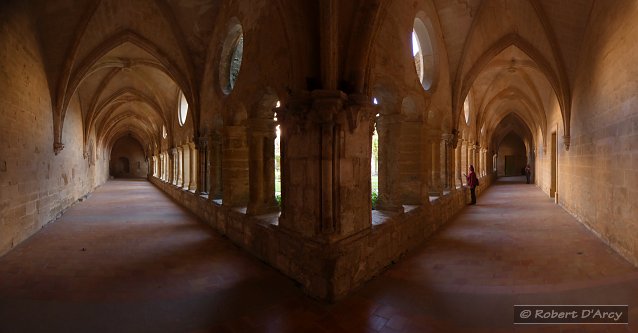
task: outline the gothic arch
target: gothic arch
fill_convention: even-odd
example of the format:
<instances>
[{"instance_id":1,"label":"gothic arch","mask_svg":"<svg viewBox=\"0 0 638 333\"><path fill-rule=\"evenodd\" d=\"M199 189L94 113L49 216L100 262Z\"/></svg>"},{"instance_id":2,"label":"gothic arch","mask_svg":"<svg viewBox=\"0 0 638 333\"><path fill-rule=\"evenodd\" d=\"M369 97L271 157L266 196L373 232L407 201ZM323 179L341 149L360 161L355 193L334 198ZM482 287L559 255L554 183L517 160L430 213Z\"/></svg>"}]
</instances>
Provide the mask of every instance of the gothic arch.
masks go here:
<instances>
[{"instance_id":1,"label":"gothic arch","mask_svg":"<svg viewBox=\"0 0 638 333\"><path fill-rule=\"evenodd\" d=\"M538 69L544 76L550 84L559 103L563 120L563 124L566 137L569 137L569 118L570 112L569 108L570 98L569 89L565 86L564 81L553 70L550 64L534 46L515 33L512 33L504 36L484 52L472 66L463 79L458 81L454 90L456 92L453 102L456 118L458 119L461 113L462 97L466 96L476 78L486 69L490 61L499 54L510 46L514 46L520 50L536 63Z\"/></svg>"},{"instance_id":2,"label":"gothic arch","mask_svg":"<svg viewBox=\"0 0 638 333\"><path fill-rule=\"evenodd\" d=\"M163 72L165 73L184 91L191 106L197 105L198 99L188 77L179 70L177 65L157 46L147 39L130 30L125 30L114 35L107 39L89 53L89 55L71 72L71 64L67 66L64 75L64 83L59 86L54 115L54 147L63 148L61 138L65 114L71 97L73 96L82 82L91 72L95 65L102 66L105 64L99 64L99 60L112 50L126 43L130 43L138 47L146 52L159 61L160 66L157 64L152 64L153 67L161 67ZM196 108L193 108L193 119L197 118Z\"/></svg>"}]
</instances>

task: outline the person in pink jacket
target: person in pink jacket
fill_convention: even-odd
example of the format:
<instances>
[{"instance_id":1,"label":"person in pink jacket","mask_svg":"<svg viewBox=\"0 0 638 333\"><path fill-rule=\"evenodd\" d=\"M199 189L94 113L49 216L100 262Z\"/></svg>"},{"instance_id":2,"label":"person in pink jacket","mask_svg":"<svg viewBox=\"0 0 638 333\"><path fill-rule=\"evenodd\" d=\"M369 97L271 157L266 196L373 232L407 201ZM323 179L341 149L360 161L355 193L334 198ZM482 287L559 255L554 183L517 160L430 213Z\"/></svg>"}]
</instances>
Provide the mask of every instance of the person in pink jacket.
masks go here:
<instances>
[{"instance_id":1,"label":"person in pink jacket","mask_svg":"<svg viewBox=\"0 0 638 333\"><path fill-rule=\"evenodd\" d=\"M470 205L475 205L476 203L476 196L475 189L478 184L479 184L478 179L474 171L474 169L473 165L469 165L469 173L470 174L466 175L467 185L470 189L471 197L471 201Z\"/></svg>"}]
</instances>

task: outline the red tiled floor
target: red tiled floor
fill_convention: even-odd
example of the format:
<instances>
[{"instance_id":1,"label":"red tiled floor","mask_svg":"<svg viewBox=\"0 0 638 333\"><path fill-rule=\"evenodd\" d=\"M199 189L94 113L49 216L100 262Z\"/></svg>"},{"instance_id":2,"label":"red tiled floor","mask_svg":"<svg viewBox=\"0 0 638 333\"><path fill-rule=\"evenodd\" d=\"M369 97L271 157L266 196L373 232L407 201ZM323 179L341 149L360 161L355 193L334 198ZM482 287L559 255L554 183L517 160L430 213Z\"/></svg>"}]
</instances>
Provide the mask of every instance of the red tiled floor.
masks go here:
<instances>
[{"instance_id":1,"label":"red tiled floor","mask_svg":"<svg viewBox=\"0 0 638 333\"><path fill-rule=\"evenodd\" d=\"M622 259L532 185L499 182L479 198L478 205L468 208L424 245L345 299L335 304L323 304L307 298L292 281L239 249L171 201L146 181L112 181L98 189L89 199L68 210L64 216L0 259L0 332L636 332L638 317L638 270ZM512 324L514 304L630 304L630 326L571 325L517 326Z\"/></svg>"}]
</instances>

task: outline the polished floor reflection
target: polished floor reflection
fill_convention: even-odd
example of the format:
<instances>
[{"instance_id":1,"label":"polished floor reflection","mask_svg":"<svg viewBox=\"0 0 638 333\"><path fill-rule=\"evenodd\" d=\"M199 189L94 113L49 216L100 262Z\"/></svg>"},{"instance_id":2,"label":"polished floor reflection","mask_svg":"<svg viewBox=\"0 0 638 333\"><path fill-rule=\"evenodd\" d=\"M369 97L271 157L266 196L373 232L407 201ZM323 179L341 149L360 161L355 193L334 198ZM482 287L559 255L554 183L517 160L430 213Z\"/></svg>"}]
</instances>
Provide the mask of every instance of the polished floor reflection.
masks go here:
<instances>
[{"instance_id":1,"label":"polished floor reflection","mask_svg":"<svg viewBox=\"0 0 638 333\"><path fill-rule=\"evenodd\" d=\"M0 332L638 332L638 270L615 253L534 186L521 184L518 179L505 179L496 184L429 241L347 298L335 304L322 304L306 297L293 281L242 251L177 205L146 181L111 181L100 188L87 200L69 209L64 216L0 259ZM512 324L514 304L630 304L630 325L574 325L516 326Z\"/></svg>"}]
</instances>

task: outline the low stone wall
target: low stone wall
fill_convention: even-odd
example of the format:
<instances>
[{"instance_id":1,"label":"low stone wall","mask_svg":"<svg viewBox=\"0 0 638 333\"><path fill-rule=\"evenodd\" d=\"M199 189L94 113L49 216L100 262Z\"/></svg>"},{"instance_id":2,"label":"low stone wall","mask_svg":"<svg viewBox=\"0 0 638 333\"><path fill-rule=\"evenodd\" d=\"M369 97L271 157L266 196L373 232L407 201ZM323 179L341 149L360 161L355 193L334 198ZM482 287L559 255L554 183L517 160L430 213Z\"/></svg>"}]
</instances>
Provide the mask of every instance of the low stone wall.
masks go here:
<instances>
[{"instance_id":1,"label":"low stone wall","mask_svg":"<svg viewBox=\"0 0 638 333\"><path fill-rule=\"evenodd\" d=\"M245 209L225 207L193 193L153 177L149 180L180 204L238 245L300 283L309 295L319 299L331 301L344 297L351 291L377 275L405 254L423 242L457 213L464 208L469 200L469 191L464 187L457 189L422 206L409 207L405 213L390 213L378 212L382 217L367 230L335 242L312 239L304 239L278 226L278 215L274 214L256 217L244 214ZM481 185L477 190L477 196L488 188L492 181L492 176L481 178Z\"/></svg>"}]
</instances>

